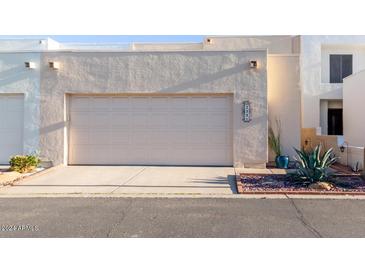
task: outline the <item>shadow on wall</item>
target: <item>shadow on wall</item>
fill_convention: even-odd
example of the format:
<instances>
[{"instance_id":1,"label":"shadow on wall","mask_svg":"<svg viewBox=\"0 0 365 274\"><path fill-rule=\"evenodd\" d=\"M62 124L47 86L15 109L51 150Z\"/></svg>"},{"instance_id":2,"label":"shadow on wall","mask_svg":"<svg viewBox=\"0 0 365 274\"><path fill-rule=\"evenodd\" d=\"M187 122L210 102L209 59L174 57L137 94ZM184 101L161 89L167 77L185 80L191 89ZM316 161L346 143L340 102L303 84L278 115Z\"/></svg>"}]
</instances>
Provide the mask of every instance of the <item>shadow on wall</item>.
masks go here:
<instances>
[{"instance_id":1,"label":"shadow on wall","mask_svg":"<svg viewBox=\"0 0 365 274\"><path fill-rule=\"evenodd\" d=\"M66 127L67 122L65 121L61 121L63 122L59 122L46 127L41 128L41 131L40 129L41 134L46 134L52 132L56 130L62 129L62 128Z\"/></svg>"},{"instance_id":2,"label":"shadow on wall","mask_svg":"<svg viewBox=\"0 0 365 274\"><path fill-rule=\"evenodd\" d=\"M29 77L29 75L27 71L25 71L23 67L18 66L8 70L0 72L0 87L3 87L23 80Z\"/></svg>"}]
</instances>

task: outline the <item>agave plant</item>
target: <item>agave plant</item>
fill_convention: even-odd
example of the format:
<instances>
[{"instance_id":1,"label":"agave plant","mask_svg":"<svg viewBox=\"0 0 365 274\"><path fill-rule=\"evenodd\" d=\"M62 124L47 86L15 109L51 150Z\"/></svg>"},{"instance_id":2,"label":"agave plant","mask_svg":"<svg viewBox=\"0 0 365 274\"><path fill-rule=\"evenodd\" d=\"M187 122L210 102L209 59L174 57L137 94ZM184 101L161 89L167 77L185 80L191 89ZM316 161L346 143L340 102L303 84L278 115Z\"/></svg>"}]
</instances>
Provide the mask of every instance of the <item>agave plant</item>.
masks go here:
<instances>
[{"instance_id":1,"label":"agave plant","mask_svg":"<svg viewBox=\"0 0 365 274\"><path fill-rule=\"evenodd\" d=\"M310 151L305 151L303 148L301 151L294 148L299 158L300 159L296 159L298 166L297 171L297 175L303 179L310 182L310 183L314 183L322 181L328 179L328 168L336 162L338 158L333 153L333 148L328 149L322 156L321 153L322 145L317 145L314 149Z\"/></svg>"}]
</instances>

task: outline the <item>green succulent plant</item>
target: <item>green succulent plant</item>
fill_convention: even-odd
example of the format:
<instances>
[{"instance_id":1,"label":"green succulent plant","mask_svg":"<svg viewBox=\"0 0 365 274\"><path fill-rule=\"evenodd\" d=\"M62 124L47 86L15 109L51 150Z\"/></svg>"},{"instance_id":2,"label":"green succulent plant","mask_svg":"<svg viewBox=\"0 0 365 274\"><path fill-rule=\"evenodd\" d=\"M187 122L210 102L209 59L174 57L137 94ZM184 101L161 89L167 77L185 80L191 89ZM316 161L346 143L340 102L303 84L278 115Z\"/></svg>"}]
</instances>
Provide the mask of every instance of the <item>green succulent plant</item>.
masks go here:
<instances>
[{"instance_id":1,"label":"green succulent plant","mask_svg":"<svg viewBox=\"0 0 365 274\"><path fill-rule=\"evenodd\" d=\"M314 149L309 151L305 151L304 149L300 150L294 148L299 158L300 159L296 159L298 166L296 173L296 175L305 180L311 182L309 183L314 183L322 181L328 179L328 168L335 163L339 159L333 153L333 148L328 149L325 153L321 154L322 145L317 145Z\"/></svg>"},{"instance_id":2,"label":"green succulent plant","mask_svg":"<svg viewBox=\"0 0 365 274\"><path fill-rule=\"evenodd\" d=\"M270 147L277 157L281 155L281 127L280 120L276 119L276 124L277 132L276 134L272 126L270 125L268 129L268 143Z\"/></svg>"},{"instance_id":3,"label":"green succulent plant","mask_svg":"<svg viewBox=\"0 0 365 274\"><path fill-rule=\"evenodd\" d=\"M12 157L9 161L11 171L16 171L22 173L30 172L36 168L40 163L40 159L37 155L33 154L34 155L16 155Z\"/></svg>"}]
</instances>

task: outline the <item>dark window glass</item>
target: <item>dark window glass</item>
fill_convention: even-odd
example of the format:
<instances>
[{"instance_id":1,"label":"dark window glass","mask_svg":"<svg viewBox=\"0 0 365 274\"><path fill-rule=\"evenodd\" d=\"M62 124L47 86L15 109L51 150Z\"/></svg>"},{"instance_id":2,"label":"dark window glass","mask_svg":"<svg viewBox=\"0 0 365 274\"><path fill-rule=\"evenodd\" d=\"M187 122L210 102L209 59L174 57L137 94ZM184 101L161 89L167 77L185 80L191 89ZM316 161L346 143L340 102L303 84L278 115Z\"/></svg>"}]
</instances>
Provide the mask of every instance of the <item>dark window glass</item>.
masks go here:
<instances>
[{"instance_id":1,"label":"dark window glass","mask_svg":"<svg viewBox=\"0 0 365 274\"><path fill-rule=\"evenodd\" d=\"M330 83L342 83L344 78L352 74L352 55L330 55Z\"/></svg>"}]
</instances>

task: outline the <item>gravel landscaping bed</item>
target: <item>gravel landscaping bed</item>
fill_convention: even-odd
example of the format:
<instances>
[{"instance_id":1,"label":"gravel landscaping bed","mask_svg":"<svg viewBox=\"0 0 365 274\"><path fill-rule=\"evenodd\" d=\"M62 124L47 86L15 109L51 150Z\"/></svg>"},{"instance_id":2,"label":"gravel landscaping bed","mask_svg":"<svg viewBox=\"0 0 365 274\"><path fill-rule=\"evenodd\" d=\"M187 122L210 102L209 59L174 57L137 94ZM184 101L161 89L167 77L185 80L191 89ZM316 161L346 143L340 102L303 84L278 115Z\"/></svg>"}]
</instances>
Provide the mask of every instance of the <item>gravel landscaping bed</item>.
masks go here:
<instances>
[{"instance_id":1,"label":"gravel landscaping bed","mask_svg":"<svg viewBox=\"0 0 365 274\"><path fill-rule=\"evenodd\" d=\"M288 193L313 194L317 193L322 194L365 194L365 181L361 176L351 175L336 175L332 177L330 182L333 187L327 190L323 189L316 189L310 188L304 185L303 182L296 181L291 175L267 174L240 174L240 178L237 182L237 188L239 193L281 193L283 194Z\"/></svg>"},{"instance_id":2,"label":"gravel landscaping bed","mask_svg":"<svg viewBox=\"0 0 365 274\"><path fill-rule=\"evenodd\" d=\"M14 184L16 182L26 177L33 175L42 171L46 169L44 168L36 168L35 170L29 173L20 173L15 171L11 171L7 169L0 169L0 187Z\"/></svg>"}]
</instances>

